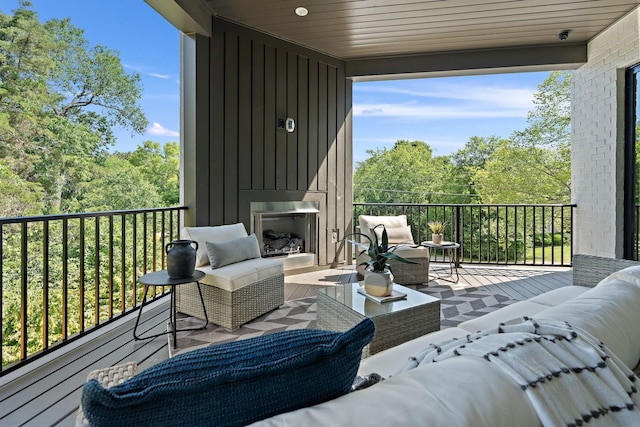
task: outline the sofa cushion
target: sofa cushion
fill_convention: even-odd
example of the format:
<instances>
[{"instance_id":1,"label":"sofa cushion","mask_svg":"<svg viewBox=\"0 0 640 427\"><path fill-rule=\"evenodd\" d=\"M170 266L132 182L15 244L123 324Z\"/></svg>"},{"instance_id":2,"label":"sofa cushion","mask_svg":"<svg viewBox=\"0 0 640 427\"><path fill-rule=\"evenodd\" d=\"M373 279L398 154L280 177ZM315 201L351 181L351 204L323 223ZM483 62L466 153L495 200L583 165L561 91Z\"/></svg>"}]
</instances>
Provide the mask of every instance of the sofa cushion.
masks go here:
<instances>
[{"instance_id":1,"label":"sofa cushion","mask_svg":"<svg viewBox=\"0 0 640 427\"><path fill-rule=\"evenodd\" d=\"M538 313L533 317L568 321L573 327L581 328L600 340L631 369L635 367L640 359L640 294L640 287L633 283L617 279L605 279L603 282L561 305L549 308Z\"/></svg>"},{"instance_id":2,"label":"sofa cushion","mask_svg":"<svg viewBox=\"0 0 640 427\"><path fill-rule=\"evenodd\" d=\"M516 318L526 316L533 317L538 313L549 308L547 305L539 304L528 301L520 301L479 317L460 323L458 327L466 330L471 333L474 333L494 328L500 324Z\"/></svg>"},{"instance_id":3,"label":"sofa cushion","mask_svg":"<svg viewBox=\"0 0 640 427\"><path fill-rule=\"evenodd\" d=\"M385 380L366 389L357 391L312 407L304 408L255 423L252 427L274 427L311 426L320 427L353 426L363 427L396 426L446 427L457 426L526 427L540 427L540 422L531 403L519 386L498 367L480 358L460 357L418 367Z\"/></svg>"},{"instance_id":4,"label":"sofa cushion","mask_svg":"<svg viewBox=\"0 0 640 427\"><path fill-rule=\"evenodd\" d=\"M377 353L372 357L368 357L362 361L359 370L359 375L364 375L376 373L385 378L395 374L406 364L407 359L420 353L431 344L438 343L456 338L462 338L470 334L462 328L452 327L424 335L419 337Z\"/></svg>"},{"instance_id":5,"label":"sofa cushion","mask_svg":"<svg viewBox=\"0 0 640 427\"><path fill-rule=\"evenodd\" d=\"M181 238L198 242L198 249L196 255L196 267L204 266L209 264L208 254L206 244L207 241L216 242L223 242L246 236L248 235L244 226L242 223L228 225L196 227L184 227L181 231Z\"/></svg>"},{"instance_id":6,"label":"sofa cushion","mask_svg":"<svg viewBox=\"0 0 640 427\"><path fill-rule=\"evenodd\" d=\"M388 243L391 244L407 243L411 244L414 243L413 236L412 237L411 227L407 225L408 226L396 227L385 227L384 229L387 233ZM379 227L374 230L379 242L383 241L382 240L383 228Z\"/></svg>"},{"instance_id":7,"label":"sofa cushion","mask_svg":"<svg viewBox=\"0 0 640 427\"><path fill-rule=\"evenodd\" d=\"M203 269L205 276L199 283L220 288L230 292L233 292L255 282L278 275L284 274L284 267L282 261L270 258L256 258L214 269Z\"/></svg>"},{"instance_id":8,"label":"sofa cushion","mask_svg":"<svg viewBox=\"0 0 640 427\"><path fill-rule=\"evenodd\" d=\"M529 299L527 301L552 307L561 304L578 296L587 291L589 288L581 286L566 286L549 291Z\"/></svg>"},{"instance_id":9,"label":"sofa cushion","mask_svg":"<svg viewBox=\"0 0 640 427\"><path fill-rule=\"evenodd\" d=\"M256 235L252 233L250 236L242 237L224 242L213 242L207 241L206 246L210 265L214 269L222 267L231 264L247 260L261 257L259 245Z\"/></svg>"},{"instance_id":10,"label":"sofa cushion","mask_svg":"<svg viewBox=\"0 0 640 427\"><path fill-rule=\"evenodd\" d=\"M366 319L345 333L308 329L292 330L195 350L184 353L149 368L120 385L107 389L94 380L88 381L83 388L82 403L86 417L93 426L136 425L140 426L179 425L184 426L209 425L242 426L280 413L323 402L349 392L355 377L361 356L362 348L372 340L375 328L371 319Z\"/></svg>"}]
</instances>

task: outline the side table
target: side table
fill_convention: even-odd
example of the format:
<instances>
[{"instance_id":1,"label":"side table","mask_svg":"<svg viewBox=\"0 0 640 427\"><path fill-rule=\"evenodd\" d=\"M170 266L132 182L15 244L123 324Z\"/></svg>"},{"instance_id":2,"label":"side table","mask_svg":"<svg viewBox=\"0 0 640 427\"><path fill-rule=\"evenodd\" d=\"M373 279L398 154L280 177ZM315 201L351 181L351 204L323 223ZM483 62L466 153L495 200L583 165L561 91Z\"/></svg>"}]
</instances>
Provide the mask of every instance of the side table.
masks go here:
<instances>
[{"instance_id":1,"label":"side table","mask_svg":"<svg viewBox=\"0 0 640 427\"><path fill-rule=\"evenodd\" d=\"M460 244L456 242L450 242L444 241L440 244L437 244L432 241L424 241L419 245L432 249L439 249L446 250L448 255L449 261L450 272L448 276L436 276L428 280L443 280L455 283L459 282L458 265L458 249L460 248ZM455 280L454 277L454 272L455 274Z\"/></svg>"},{"instance_id":2,"label":"side table","mask_svg":"<svg viewBox=\"0 0 640 427\"><path fill-rule=\"evenodd\" d=\"M134 327L133 334L135 340L140 340L151 339L169 333L168 331L158 334L142 337L137 334L137 329L143 308L147 302L146 298L150 286L171 286L170 315L169 319L173 340L173 348L176 349L176 333L179 331L187 331L192 330L205 329L208 323L208 318L199 282L205 275L204 271L196 270L192 276L178 279L170 278L166 269L149 273L144 275L139 278L139 282L144 285L144 294L143 298ZM176 286L196 282L202 304L205 320L202 326L177 330L176 301Z\"/></svg>"}]
</instances>

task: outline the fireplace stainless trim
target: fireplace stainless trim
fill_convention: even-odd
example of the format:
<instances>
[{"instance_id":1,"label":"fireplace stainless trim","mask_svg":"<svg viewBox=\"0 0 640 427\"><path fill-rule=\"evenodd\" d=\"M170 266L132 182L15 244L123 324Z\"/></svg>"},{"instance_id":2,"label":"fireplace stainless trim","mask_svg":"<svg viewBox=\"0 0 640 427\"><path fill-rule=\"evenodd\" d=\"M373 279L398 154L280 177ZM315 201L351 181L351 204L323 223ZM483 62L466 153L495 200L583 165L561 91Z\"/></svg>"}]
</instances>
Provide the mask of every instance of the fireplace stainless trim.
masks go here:
<instances>
[{"instance_id":1,"label":"fireplace stainless trim","mask_svg":"<svg viewBox=\"0 0 640 427\"><path fill-rule=\"evenodd\" d=\"M317 261L318 241L317 233L319 208L319 202L315 201L281 201L277 202L250 202L250 208L252 220L250 225L251 232L255 233L260 245L261 253L265 256L263 238L263 219L275 219L280 216L304 217L305 222L304 227L304 238L305 252L287 255L283 255L283 261L286 269L287 260L294 261L297 266L302 267L315 265Z\"/></svg>"},{"instance_id":2,"label":"fireplace stainless trim","mask_svg":"<svg viewBox=\"0 0 640 427\"><path fill-rule=\"evenodd\" d=\"M282 201L280 202L251 202L250 209L252 214L259 213L320 213L318 207L319 203L316 201Z\"/></svg>"}]
</instances>

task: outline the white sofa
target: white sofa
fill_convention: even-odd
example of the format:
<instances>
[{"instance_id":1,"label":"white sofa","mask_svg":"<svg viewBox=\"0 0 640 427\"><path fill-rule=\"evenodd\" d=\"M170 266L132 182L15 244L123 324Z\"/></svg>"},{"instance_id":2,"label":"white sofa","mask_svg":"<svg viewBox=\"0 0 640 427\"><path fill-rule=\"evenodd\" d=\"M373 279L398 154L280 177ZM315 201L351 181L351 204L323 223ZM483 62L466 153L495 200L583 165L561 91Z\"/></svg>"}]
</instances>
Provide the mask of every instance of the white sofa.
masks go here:
<instances>
[{"instance_id":1,"label":"white sofa","mask_svg":"<svg viewBox=\"0 0 640 427\"><path fill-rule=\"evenodd\" d=\"M321 404L286 413L252 424L252 426L427 426L540 426L541 422L532 404L516 382L495 365L477 357L455 357L436 363L421 365L414 369L396 374L409 358L415 357L431 343L438 343L454 338L463 338L471 333L497 327L498 323L528 315L536 319L558 319L583 329L601 341L631 369L637 367L640 357L640 265L622 270L604 279L596 287L573 286L557 289L463 323L457 327L434 332L377 354L362 361L359 371L361 375L376 373L387 379L368 388L350 393ZM595 264L587 258L579 263L587 268Z\"/></svg>"},{"instance_id":2,"label":"white sofa","mask_svg":"<svg viewBox=\"0 0 640 427\"><path fill-rule=\"evenodd\" d=\"M215 269L211 267L206 242L226 243L249 237L243 223L226 225L203 227L184 227L181 232L181 238L198 242L196 268L206 273L200 284L208 317L211 322L232 330L284 304L284 267L282 261L275 259L258 257L235 262ZM202 309L197 288L195 283L176 287L176 298L177 310L182 313L197 317L203 317Z\"/></svg>"},{"instance_id":3,"label":"white sofa","mask_svg":"<svg viewBox=\"0 0 640 427\"><path fill-rule=\"evenodd\" d=\"M416 245L411 232L411 228L408 224L406 215L385 216L359 215L359 227L360 233L365 235L374 241L375 236L371 234L371 229L380 224L384 225L388 234L389 244L398 246L394 253L415 263L415 264L404 263L392 260L389 261L394 277L394 282L399 284L408 285L426 283L429 281L429 262L430 252L428 248ZM361 250L358 248L358 255L356 260L357 264L357 271L360 276L364 275L365 267L359 264L369 259L367 253L360 255ZM363 238L359 240L363 243L368 244L369 240Z\"/></svg>"}]
</instances>

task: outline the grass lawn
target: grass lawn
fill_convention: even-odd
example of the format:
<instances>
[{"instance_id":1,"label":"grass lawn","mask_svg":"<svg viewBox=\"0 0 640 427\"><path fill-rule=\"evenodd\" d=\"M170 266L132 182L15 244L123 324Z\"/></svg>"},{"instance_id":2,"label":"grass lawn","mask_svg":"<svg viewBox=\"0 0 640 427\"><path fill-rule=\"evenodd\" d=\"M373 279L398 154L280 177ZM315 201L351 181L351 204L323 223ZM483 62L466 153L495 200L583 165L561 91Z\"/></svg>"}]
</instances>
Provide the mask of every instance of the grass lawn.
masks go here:
<instances>
[{"instance_id":1,"label":"grass lawn","mask_svg":"<svg viewBox=\"0 0 640 427\"><path fill-rule=\"evenodd\" d=\"M538 247L531 249L527 250L527 257L526 257L528 261L533 261L534 253L536 262L539 263L544 259L545 263L552 263L561 264L563 261L562 255L564 255L564 259L564 263L571 263L571 249L570 245L564 245L564 254L562 252L562 246L553 246ZM553 252L553 258L552 255L552 250Z\"/></svg>"}]
</instances>

